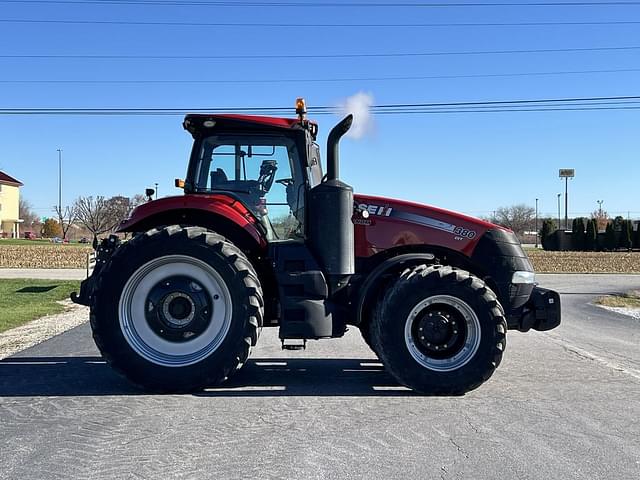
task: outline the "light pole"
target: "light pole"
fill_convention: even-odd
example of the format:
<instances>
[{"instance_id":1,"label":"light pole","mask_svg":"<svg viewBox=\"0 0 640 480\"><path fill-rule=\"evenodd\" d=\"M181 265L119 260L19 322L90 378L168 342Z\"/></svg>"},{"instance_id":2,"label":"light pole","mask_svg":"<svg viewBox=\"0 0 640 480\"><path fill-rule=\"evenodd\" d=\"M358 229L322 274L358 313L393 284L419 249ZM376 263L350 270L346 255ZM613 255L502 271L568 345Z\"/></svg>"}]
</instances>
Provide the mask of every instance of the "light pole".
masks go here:
<instances>
[{"instance_id":1,"label":"light pole","mask_svg":"<svg viewBox=\"0 0 640 480\"><path fill-rule=\"evenodd\" d=\"M157 201L158 197L158 183L155 183L155 198Z\"/></svg>"},{"instance_id":2,"label":"light pole","mask_svg":"<svg viewBox=\"0 0 640 480\"><path fill-rule=\"evenodd\" d=\"M62 185L62 156L61 158L62 149L57 149L58 154L59 166L59 191L58 206L58 210L60 216L62 211L61 209Z\"/></svg>"},{"instance_id":3,"label":"light pole","mask_svg":"<svg viewBox=\"0 0 640 480\"><path fill-rule=\"evenodd\" d=\"M574 178L575 174L575 169L559 169L559 177L565 179L565 230L569 229L568 228L568 182L569 178Z\"/></svg>"},{"instance_id":4,"label":"light pole","mask_svg":"<svg viewBox=\"0 0 640 480\"><path fill-rule=\"evenodd\" d=\"M597 200L597 202L599 206L599 217L602 218L602 206L603 200Z\"/></svg>"},{"instance_id":5,"label":"light pole","mask_svg":"<svg viewBox=\"0 0 640 480\"><path fill-rule=\"evenodd\" d=\"M562 194L560 193L557 194L558 210L558 229L562 228L561 227L561 214L560 199Z\"/></svg>"},{"instance_id":6,"label":"light pole","mask_svg":"<svg viewBox=\"0 0 640 480\"><path fill-rule=\"evenodd\" d=\"M538 246L538 203L539 199L537 197L535 200L536 204L535 219L535 239L536 237L535 247L537 250Z\"/></svg>"}]
</instances>

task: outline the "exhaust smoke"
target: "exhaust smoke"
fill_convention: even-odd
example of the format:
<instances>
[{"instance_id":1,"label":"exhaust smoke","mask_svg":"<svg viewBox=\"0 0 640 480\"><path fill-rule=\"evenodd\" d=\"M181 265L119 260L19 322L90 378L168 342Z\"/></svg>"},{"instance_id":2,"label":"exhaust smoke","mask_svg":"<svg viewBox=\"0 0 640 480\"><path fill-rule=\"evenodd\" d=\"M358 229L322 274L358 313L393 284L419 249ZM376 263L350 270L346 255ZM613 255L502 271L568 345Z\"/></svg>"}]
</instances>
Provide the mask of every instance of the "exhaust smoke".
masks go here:
<instances>
[{"instance_id":1,"label":"exhaust smoke","mask_svg":"<svg viewBox=\"0 0 640 480\"><path fill-rule=\"evenodd\" d=\"M346 136L355 139L360 139L373 131L374 125L373 116L371 112L371 107L374 103L374 97L369 93L361 91L349 97L338 104L339 111L342 116L352 113L354 117L352 128L346 134Z\"/></svg>"}]
</instances>

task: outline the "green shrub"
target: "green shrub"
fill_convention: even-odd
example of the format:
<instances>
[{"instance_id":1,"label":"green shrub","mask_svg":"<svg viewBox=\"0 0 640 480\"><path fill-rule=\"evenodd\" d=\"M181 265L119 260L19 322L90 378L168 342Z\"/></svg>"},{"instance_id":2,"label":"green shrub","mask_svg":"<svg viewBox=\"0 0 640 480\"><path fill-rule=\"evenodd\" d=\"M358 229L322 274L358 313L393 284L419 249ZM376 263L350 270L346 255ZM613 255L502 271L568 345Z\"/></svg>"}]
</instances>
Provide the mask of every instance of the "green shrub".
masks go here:
<instances>
[{"instance_id":1,"label":"green shrub","mask_svg":"<svg viewBox=\"0 0 640 480\"><path fill-rule=\"evenodd\" d=\"M585 250L592 251L597 251L597 219L589 219L587 222L586 236L585 241Z\"/></svg>"},{"instance_id":2,"label":"green shrub","mask_svg":"<svg viewBox=\"0 0 640 480\"><path fill-rule=\"evenodd\" d=\"M621 233L619 239L619 247L625 249L630 250L633 244L632 241L632 222L629 220L623 220L621 224Z\"/></svg>"},{"instance_id":3,"label":"green shrub","mask_svg":"<svg viewBox=\"0 0 640 480\"><path fill-rule=\"evenodd\" d=\"M604 246L606 250L613 251L616 249L617 245L616 241L616 237L613 223L609 222L606 227L605 234Z\"/></svg>"},{"instance_id":4,"label":"green shrub","mask_svg":"<svg viewBox=\"0 0 640 480\"><path fill-rule=\"evenodd\" d=\"M572 250L581 251L585 249L585 225L584 218L580 217L574 219L572 225Z\"/></svg>"},{"instance_id":5,"label":"green shrub","mask_svg":"<svg viewBox=\"0 0 640 480\"><path fill-rule=\"evenodd\" d=\"M555 221L552 219L544 219L542 223L542 227L540 231L540 238L542 246L544 250L554 250L553 242L551 238L551 235L556 229Z\"/></svg>"}]
</instances>

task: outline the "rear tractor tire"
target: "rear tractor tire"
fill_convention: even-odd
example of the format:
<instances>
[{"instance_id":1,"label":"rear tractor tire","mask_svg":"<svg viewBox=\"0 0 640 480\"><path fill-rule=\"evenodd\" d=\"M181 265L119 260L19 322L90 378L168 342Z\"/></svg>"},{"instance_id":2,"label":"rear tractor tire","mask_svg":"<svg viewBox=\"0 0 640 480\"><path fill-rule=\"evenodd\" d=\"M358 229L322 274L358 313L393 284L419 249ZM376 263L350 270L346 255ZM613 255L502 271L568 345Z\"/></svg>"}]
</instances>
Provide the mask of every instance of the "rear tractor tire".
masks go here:
<instances>
[{"instance_id":1,"label":"rear tractor tire","mask_svg":"<svg viewBox=\"0 0 640 480\"><path fill-rule=\"evenodd\" d=\"M371 339L373 348L388 371L400 383L420 393L436 395L459 395L474 389L490 378L501 361L506 344L506 323L503 310L494 293L482 280L465 271L446 266L429 266L422 265L404 271L382 298L374 309L371 325Z\"/></svg>"},{"instance_id":2,"label":"rear tractor tire","mask_svg":"<svg viewBox=\"0 0 640 480\"><path fill-rule=\"evenodd\" d=\"M241 250L216 233L197 227L170 226L162 229L154 229L137 236L117 249L100 274L98 287L92 301L90 316L94 339L106 362L132 382L146 389L159 392L187 392L218 384L226 379L244 364L258 339L263 320L263 299L261 286L254 268Z\"/></svg>"}]
</instances>

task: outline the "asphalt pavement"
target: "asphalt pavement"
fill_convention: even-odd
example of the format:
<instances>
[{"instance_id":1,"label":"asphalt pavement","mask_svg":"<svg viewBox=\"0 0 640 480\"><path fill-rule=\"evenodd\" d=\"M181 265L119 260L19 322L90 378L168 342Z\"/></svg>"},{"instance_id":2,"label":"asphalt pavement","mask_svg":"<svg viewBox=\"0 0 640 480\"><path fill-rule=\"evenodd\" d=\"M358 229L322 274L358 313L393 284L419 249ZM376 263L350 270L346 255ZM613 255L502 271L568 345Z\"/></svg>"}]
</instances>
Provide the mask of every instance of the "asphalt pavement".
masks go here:
<instances>
[{"instance_id":1,"label":"asphalt pavement","mask_svg":"<svg viewBox=\"0 0 640 480\"><path fill-rule=\"evenodd\" d=\"M640 479L640 321L595 307L589 301L601 294L640 288L640 275L540 275L542 285L562 292L563 324L552 332L509 332L505 360L492 378L477 390L460 397L421 397L395 384L353 329L343 339L310 342L305 352L281 352L275 329L266 329L247 366L227 385L192 395L146 395L116 376L98 355L86 324L0 362L0 479L143 479L264 478L290 479L458 479Z\"/></svg>"}]
</instances>

